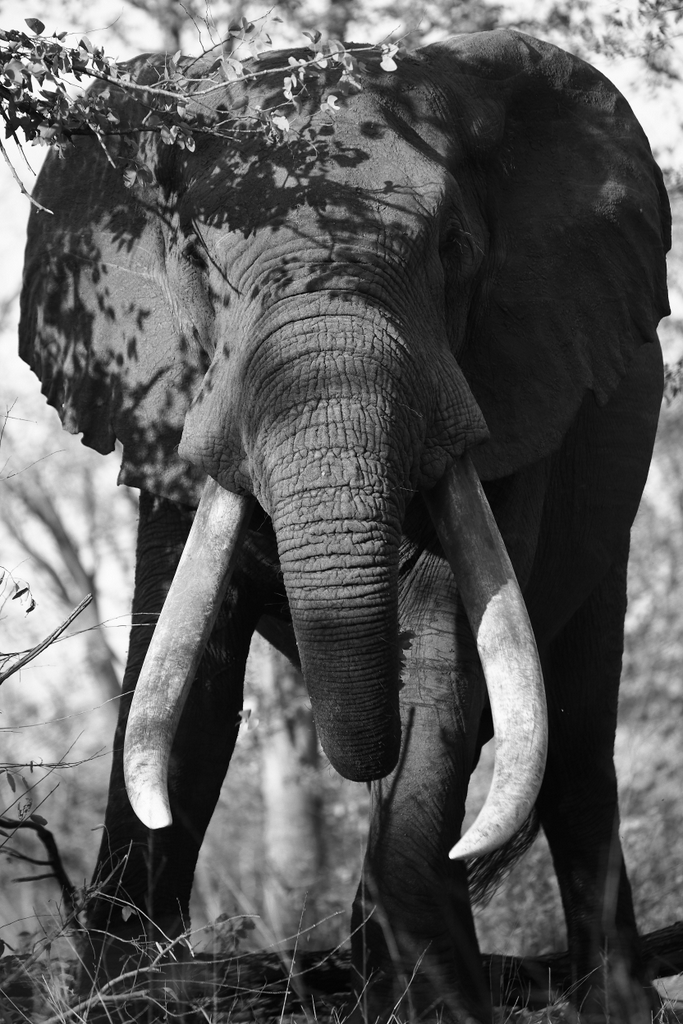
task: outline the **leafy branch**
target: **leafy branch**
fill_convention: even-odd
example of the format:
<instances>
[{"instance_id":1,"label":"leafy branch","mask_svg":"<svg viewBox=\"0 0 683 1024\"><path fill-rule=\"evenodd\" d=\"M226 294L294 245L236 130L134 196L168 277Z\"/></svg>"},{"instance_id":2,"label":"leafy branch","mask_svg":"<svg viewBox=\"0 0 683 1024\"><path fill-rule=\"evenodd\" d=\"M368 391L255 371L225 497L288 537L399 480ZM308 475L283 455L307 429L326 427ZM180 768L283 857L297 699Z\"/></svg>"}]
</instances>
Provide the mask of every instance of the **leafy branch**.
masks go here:
<instances>
[{"instance_id":1,"label":"leafy branch","mask_svg":"<svg viewBox=\"0 0 683 1024\"><path fill-rule=\"evenodd\" d=\"M126 185L132 186L142 170L135 158L136 148L133 139L139 132L158 132L164 143L194 150L194 133L224 134L219 127L202 125L187 110L201 110L201 101L230 82L255 80L274 71L255 69L234 55L244 49L254 58L273 45L262 27L243 18L229 26L230 55L221 51L214 62L196 78L196 61L182 56L180 51L166 59L154 85L135 82L128 64L118 62L83 35L75 46L67 44L65 32L44 36L45 24L34 17L25 20L32 34L16 29L0 29L0 116L5 122L5 137L35 145L47 145L63 151L78 135L94 135L103 143L111 135L129 136L128 145L123 148ZM289 57L283 70L282 101L268 111L257 108L249 114L250 128L259 127L279 140L290 131L289 108L297 112L309 83L329 67L342 70L336 85L325 93L322 102L335 111L344 97L360 90L359 62L379 57L380 67L387 72L395 71L399 43L386 43L375 46L346 47L339 40L322 41L321 32L305 33L310 42L311 58ZM112 87L141 99L149 109L139 124L123 129L110 101ZM28 195L9 158L2 141L0 150L22 192ZM106 83L109 88L83 92L83 87L93 80ZM72 95L75 83L81 93Z\"/></svg>"}]
</instances>

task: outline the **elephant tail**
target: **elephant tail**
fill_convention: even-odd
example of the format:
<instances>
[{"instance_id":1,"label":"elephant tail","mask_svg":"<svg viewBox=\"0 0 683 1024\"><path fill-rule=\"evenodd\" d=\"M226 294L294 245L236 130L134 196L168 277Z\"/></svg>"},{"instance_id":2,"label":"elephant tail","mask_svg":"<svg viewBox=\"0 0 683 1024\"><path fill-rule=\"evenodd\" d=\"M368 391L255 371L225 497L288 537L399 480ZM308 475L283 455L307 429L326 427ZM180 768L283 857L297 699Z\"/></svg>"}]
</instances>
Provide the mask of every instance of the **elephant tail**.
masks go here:
<instances>
[{"instance_id":1,"label":"elephant tail","mask_svg":"<svg viewBox=\"0 0 683 1024\"><path fill-rule=\"evenodd\" d=\"M530 848L539 832L540 824L538 813L535 806L519 829L507 842L495 850L468 861L468 885L471 902L480 906L487 904L518 861Z\"/></svg>"}]
</instances>

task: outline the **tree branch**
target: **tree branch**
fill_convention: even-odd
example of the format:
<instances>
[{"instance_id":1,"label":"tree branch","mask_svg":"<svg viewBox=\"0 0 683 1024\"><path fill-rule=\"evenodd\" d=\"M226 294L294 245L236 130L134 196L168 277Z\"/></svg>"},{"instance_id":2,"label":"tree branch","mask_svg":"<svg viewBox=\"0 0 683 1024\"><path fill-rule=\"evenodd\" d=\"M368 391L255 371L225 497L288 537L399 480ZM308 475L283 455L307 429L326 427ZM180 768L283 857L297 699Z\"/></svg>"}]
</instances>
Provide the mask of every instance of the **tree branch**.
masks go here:
<instances>
[{"instance_id":1,"label":"tree branch","mask_svg":"<svg viewBox=\"0 0 683 1024\"><path fill-rule=\"evenodd\" d=\"M53 833L40 823L29 819L25 820L17 820L0 817L0 827L16 831L28 829L36 833L43 845L47 855L47 861L38 861L17 851L10 851L13 858L36 864L46 864L52 869L50 874L15 879L15 881L34 881L38 878L55 878L59 885L67 912L75 917L75 898L76 889L69 877L64 867Z\"/></svg>"},{"instance_id":2,"label":"tree branch","mask_svg":"<svg viewBox=\"0 0 683 1024\"><path fill-rule=\"evenodd\" d=\"M13 657L18 658L10 667L0 672L0 684L24 666L34 659L56 641L74 620L92 601L92 595L88 594L61 625L50 634L40 643L30 650L22 654L5 654L0 651L0 657L5 663Z\"/></svg>"}]
</instances>

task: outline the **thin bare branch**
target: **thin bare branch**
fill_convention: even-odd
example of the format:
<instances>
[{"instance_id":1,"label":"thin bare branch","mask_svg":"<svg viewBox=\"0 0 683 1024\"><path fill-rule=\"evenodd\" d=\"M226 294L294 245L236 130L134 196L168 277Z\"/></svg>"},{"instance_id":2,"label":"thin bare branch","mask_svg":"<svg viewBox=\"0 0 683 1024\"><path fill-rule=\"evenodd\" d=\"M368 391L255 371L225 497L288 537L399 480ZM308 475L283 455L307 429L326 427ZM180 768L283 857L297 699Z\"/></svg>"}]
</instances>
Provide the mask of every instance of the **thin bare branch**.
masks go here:
<instances>
[{"instance_id":1,"label":"thin bare branch","mask_svg":"<svg viewBox=\"0 0 683 1024\"><path fill-rule=\"evenodd\" d=\"M10 829L14 831L23 830L33 831L41 841L47 855L47 861L40 861L17 851L12 851L12 858L40 865L48 865L52 873L14 880L18 882L28 880L33 882L37 878L55 878L59 885L66 908L70 914L74 914L74 898L76 890L65 869L53 833L41 823L29 819L23 820L0 818L0 827Z\"/></svg>"},{"instance_id":2,"label":"thin bare branch","mask_svg":"<svg viewBox=\"0 0 683 1024\"><path fill-rule=\"evenodd\" d=\"M88 594L61 625L50 634L40 643L24 654L18 657L16 662L0 673L0 684L23 667L49 647L68 627L75 619L92 601L92 595ZM14 656L0 654L0 658L8 659Z\"/></svg>"},{"instance_id":3,"label":"thin bare branch","mask_svg":"<svg viewBox=\"0 0 683 1024\"><path fill-rule=\"evenodd\" d=\"M0 141L0 152L21 192L28 198L31 204L41 211L47 213L52 214L53 212L40 204L37 200L35 200L25 187L10 160L2 141Z\"/></svg>"}]
</instances>

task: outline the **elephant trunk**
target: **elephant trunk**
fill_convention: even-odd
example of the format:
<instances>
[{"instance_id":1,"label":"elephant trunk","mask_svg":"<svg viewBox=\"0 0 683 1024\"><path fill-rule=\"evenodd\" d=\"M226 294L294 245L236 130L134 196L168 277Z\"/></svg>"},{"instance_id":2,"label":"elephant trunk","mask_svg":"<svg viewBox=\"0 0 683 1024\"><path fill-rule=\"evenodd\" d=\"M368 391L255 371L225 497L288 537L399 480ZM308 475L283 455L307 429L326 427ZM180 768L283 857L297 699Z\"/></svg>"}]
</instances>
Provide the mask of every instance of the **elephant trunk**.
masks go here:
<instances>
[{"instance_id":1,"label":"elephant trunk","mask_svg":"<svg viewBox=\"0 0 683 1024\"><path fill-rule=\"evenodd\" d=\"M272 511L282 570L304 675L321 743L332 765L346 778L360 782L384 777L397 763L400 744L400 723L398 705L398 532L386 523L387 515L380 511L373 519L329 515L325 494L318 492L314 513L302 523L300 511L295 521L287 513L288 502Z\"/></svg>"}]
</instances>

